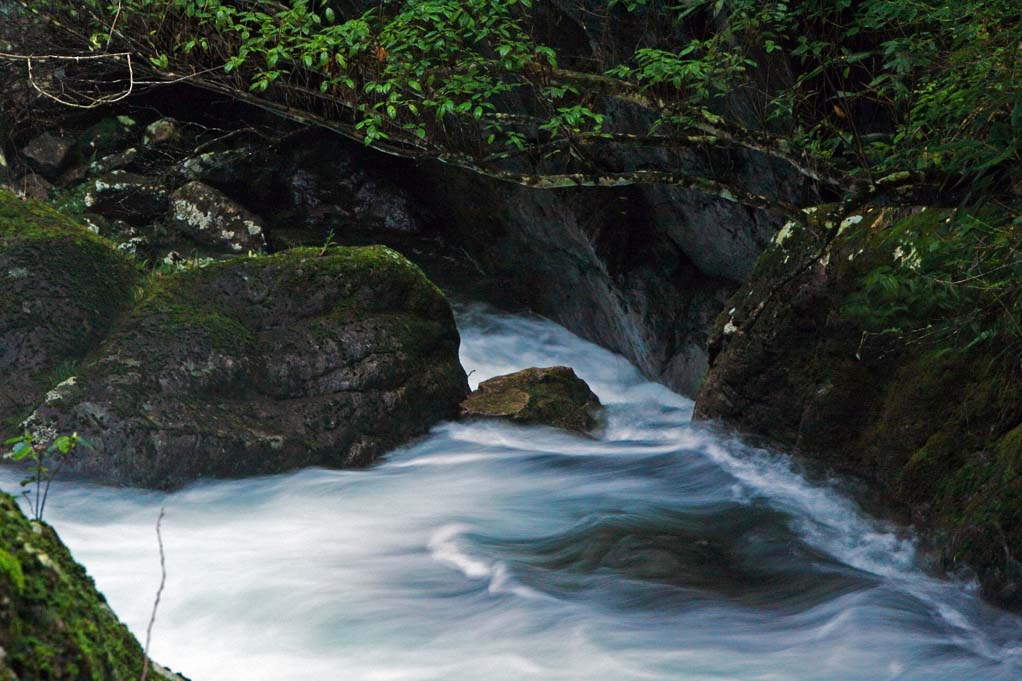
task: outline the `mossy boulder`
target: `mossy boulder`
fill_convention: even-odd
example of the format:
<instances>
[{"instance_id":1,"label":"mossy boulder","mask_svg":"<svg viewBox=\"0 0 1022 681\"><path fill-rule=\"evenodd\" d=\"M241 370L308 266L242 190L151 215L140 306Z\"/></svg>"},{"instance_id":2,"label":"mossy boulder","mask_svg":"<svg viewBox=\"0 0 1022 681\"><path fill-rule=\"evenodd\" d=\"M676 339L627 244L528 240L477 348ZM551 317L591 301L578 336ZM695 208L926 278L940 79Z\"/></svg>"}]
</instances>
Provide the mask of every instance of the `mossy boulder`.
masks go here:
<instances>
[{"instance_id":1,"label":"mossy boulder","mask_svg":"<svg viewBox=\"0 0 1022 681\"><path fill-rule=\"evenodd\" d=\"M43 523L29 521L10 495L0 493L0 681L137 681L141 676L144 658L142 647L111 610L82 566L75 561L52 528ZM157 665L150 665L150 679L181 679Z\"/></svg>"},{"instance_id":2,"label":"mossy boulder","mask_svg":"<svg viewBox=\"0 0 1022 681\"><path fill-rule=\"evenodd\" d=\"M133 263L113 248L108 242L84 229L45 204L23 200L11 193L0 190L0 376L0 424L8 430L29 414L52 386L72 371L74 367L107 332L120 312L130 303L139 274Z\"/></svg>"},{"instance_id":3,"label":"mossy boulder","mask_svg":"<svg viewBox=\"0 0 1022 681\"><path fill-rule=\"evenodd\" d=\"M696 418L720 418L745 431L827 460L842 469L876 481L923 526L930 528L948 569L970 566L978 573L985 595L1002 604L1022 609L1022 435L1022 376L1006 362L1000 348L945 353L920 343L906 345L897 334L869 332L861 316L852 313L852 304L870 273L912 257L910 245L899 243L900 234L935 229L951 218L948 210L874 208L846 217L840 225L816 221L800 228L790 224L761 256L749 282L735 294L710 337L711 368L696 402Z\"/></svg>"},{"instance_id":4,"label":"mossy boulder","mask_svg":"<svg viewBox=\"0 0 1022 681\"><path fill-rule=\"evenodd\" d=\"M69 467L107 481L165 488L203 477L230 477L274 473L310 465L338 467L367 465L382 453L426 432L437 421L454 416L468 391L466 377L458 359L459 337L447 300L414 265L387 248L299 249L265 257L240 257L172 275L153 277L140 300L73 378L54 390L32 419L33 425L54 427L61 432L77 431L96 444L95 452L77 452Z\"/></svg>"},{"instance_id":5,"label":"mossy boulder","mask_svg":"<svg viewBox=\"0 0 1022 681\"><path fill-rule=\"evenodd\" d=\"M173 142L179 142L183 136L181 125L175 120L168 118L163 118L152 123L146 127L143 143L148 146L157 146Z\"/></svg>"},{"instance_id":6,"label":"mossy boulder","mask_svg":"<svg viewBox=\"0 0 1022 681\"><path fill-rule=\"evenodd\" d=\"M573 369L562 366L546 368L532 368L483 381L476 390L462 403L461 412L463 417L505 418L521 424L539 424L581 432L588 432L596 426L595 414L600 406L599 400L586 383L576 375Z\"/></svg>"}]
</instances>

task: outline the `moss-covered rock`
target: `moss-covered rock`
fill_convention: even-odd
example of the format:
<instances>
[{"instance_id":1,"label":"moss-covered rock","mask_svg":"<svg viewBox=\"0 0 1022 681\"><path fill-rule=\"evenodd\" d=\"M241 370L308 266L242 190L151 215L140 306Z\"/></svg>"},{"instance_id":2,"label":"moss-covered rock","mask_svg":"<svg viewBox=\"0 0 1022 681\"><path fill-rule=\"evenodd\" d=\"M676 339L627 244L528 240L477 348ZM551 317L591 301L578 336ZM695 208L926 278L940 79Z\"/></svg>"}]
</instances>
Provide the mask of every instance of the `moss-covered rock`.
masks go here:
<instances>
[{"instance_id":1,"label":"moss-covered rock","mask_svg":"<svg viewBox=\"0 0 1022 681\"><path fill-rule=\"evenodd\" d=\"M146 127L143 143L148 146L157 146L172 142L180 141L182 134L181 126L177 121L167 118L163 118L152 123Z\"/></svg>"},{"instance_id":2,"label":"moss-covered rock","mask_svg":"<svg viewBox=\"0 0 1022 681\"><path fill-rule=\"evenodd\" d=\"M300 249L264 257L241 257L150 280L144 295L72 379L52 391L31 422L55 426L61 432L79 431L96 445L96 452L77 452L70 467L109 481L168 488L202 476L230 477L272 473L308 465L342 466L365 465L385 451L423 433L435 422L454 415L467 392L467 380L458 360L459 337L446 299L415 266L388 248L370 247L345 249Z\"/></svg>"},{"instance_id":3,"label":"moss-covered rock","mask_svg":"<svg viewBox=\"0 0 1022 681\"><path fill-rule=\"evenodd\" d=\"M462 417L498 417L525 424L540 424L582 432L588 432L597 424L594 415L600 404L599 400L589 387L570 367L557 366L548 368L532 368L483 381L476 390L461 404Z\"/></svg>"},{"instance_id":4,"label":"moss-covered rock","mask_svg":"<svg viewBox=\"0 0 1022 681\"><path fill-rule=\"evenodd\" d=\"M109 243L74 223L47 205L23 200L8 192L0 191L0 377L0 424L8 429L26 416L52 386L62 378L106 333L117 316L130 301L138 275L133 263L113 249Z\"/></svg>"},{"instance_id":5,"label":"moss-covered rock","mask_svg":"<svg viewBox=\"0 0 1022 681\"><path fill-rule=\"evenodd\" d=\"M28 521L11 496L0 493L0 652L0 681L136 681L140 678L144 659L142 647L111 610L84 569L77 563L52 529L43 523ZM156 665L150 665L150 679L181 679Z\"/></svg>"},{"instance_id":6,"label":"moss-covered rock","mask_svg":"<svg viewBox=\"0 0 1022 681\"><path fill-rule=\"evenodd\" d=\"M749 282L736 293L711 336L711 370L696 402L696 417L725 419L743 430L827 459L845 470L879 481L895 500L913 509L915 518L931 527L949 569L967 565L977 570L987 596L1000 603L1022 608L1022 435L1022 377L1004 362L999 349L976 348L968 352L937 353L923 343L907 347L896 334L870 333L861 316L852 313L849 302L862 290L866 275L913 255L892 236L936 228L950 218L948 210L875 208L847 217L841 225L788 226L760 258Z\"/></svg>"}]
</instances>

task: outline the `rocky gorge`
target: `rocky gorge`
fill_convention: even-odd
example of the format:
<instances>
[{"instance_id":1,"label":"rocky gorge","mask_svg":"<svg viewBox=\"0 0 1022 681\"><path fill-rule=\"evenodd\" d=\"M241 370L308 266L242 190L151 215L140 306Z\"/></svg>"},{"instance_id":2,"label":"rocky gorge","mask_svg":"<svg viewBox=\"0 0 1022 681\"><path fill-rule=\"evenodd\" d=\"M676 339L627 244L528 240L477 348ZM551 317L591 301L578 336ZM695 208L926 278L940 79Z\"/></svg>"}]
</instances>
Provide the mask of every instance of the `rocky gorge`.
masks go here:
<instances>
[{"instance_id":1,"label":"rocky gorge","mask_svg":"<svg viewBox=\"0 0 1022 681\"><path fill-rule=\"evenodd\" d=\"M945 570L975 570L990 601L1018 608L1022 572L1017 557L1022 521L1017 502L1022 456L1018 386L992 367L990 355L936 359L887 344L845 309L869 269L897 257L886 235L910 220L945 219L940 207L868 207L846 216L835 239L827 228L798 230L769 214L681 189L544 190L505 186L440 165L382 158L328 133L282 123L268 125L264 114L243 109L243 127L224 124L239 110L224 103L230 115L188 121L172 106L128 108L66 122L7 149L0 202L0 348L0 419L8 430L78 431L97 446L69 461L66 470L105 483L173 490L196 480L277 474L311 466L363 467L461 413L593 432L600 398L564 367L492 378L472 393L459 354L460 335L448 299L482 299L506 309L536 312L631 362L648 379L695 399L695 417L718 421L868 480L933 538ZM800 193L797 183L755 153L730 157L728 169L769 194ZM629 566L628 547L664 566L670 540L637 534L608 549L600 566ZM0 532L33 532L57 542L44 525L28 526L9 499ZM7 566L2 607L18 607L23 581ZM728 545L691 543L700 561L723 560ZM11 553L25 576L46 562ZM34 672L17 656L13 678L28 679ZM54 670L49 678L78 678L77 671ZM674 579L667 569L652 571L654 581ZM64 568L80 585L85 579L76 566ZM111 671L80 678L121 678Z\"/></svg>"}]
</instances>

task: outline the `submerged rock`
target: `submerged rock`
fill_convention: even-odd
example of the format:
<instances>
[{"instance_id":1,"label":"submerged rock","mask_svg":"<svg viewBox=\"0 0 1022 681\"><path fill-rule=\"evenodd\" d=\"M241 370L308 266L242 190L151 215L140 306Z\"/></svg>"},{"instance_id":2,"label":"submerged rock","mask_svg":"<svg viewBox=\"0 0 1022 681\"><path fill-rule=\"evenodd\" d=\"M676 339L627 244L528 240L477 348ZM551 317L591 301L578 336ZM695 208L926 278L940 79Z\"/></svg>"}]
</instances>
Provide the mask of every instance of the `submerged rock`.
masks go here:
<instances>
[{"instance_id":1,"label":"submerged rock","mask_svg":"<svg viewBox=\"0 0 1022 681\"><path fill-rule=\"evenodd\" d=\"M8 192L0 191L0 357L0 427L10 428L27 415L53 384L62 380L108 330L114 319L130 300L138 275L132 263L114 250L111 244L74 223L50 207L33 201L25 201Z\"/></svg>"},{"instance_id":2,"label":"submerged rock","mask_svg":"<svg viewBox=\"0 0 1022 681\"><path fill-rule=\"evenodd\" d=\"M594 414L600 405L599 399L584 381L577 376L571 368L560 366L546 368L532 368L483 381L476 390L461 404L462 417L499 417L526 424L540 424L582 432L589 432L597 424Z\"/></svg>"},{"instance_id":3,"label":"submerged rock","mask_svg":"<svg viewBox=\"0 0 1022 681\"><path fill-rule=\"evenodd\" d=\"M454 416L468 391L466 377L458 359L459 336L447 301L416 267L388 248L369 247L346 249L300 249L266 257L237 258L154 279L143 297L83 365L75 378L54 389L32 419L33 426L51 425L61 432L77 431L97 445L95 452L78 452L68 466L107 481L168 488L204 476L229 477L275 473L308 465L365 466L382 453L424 432L437 421Z\"/></svg>"},{"instance_id":4,"label":"submerged rock","mask_svg":"<svg viewBox=\"0 0 1022 681\"><path fill-rule=\"evenodd\" d=\"M261 251L265 246L263 223L261 219L217 190L200 182L192 181L177 190L171 195L169 225L172 230L203 246L227 253L243 253L249 251Z\"/></svg>"},{"instance_id":5,"label":"submerged rock","mask_svg":"<svg viewBox=\"0 0 1022 681\"><path fill-rule=\"evenodd\" d=\"M12 497L0 492L0 681L77 681L81 679L102 679L112 681L135 681L141 677L144 661L143 648L111 610L87 573L73 558L56 533L47 524L28 521ZM182 679L157 665L150 665L150 679Z\"/></svg>"}]
</instances>

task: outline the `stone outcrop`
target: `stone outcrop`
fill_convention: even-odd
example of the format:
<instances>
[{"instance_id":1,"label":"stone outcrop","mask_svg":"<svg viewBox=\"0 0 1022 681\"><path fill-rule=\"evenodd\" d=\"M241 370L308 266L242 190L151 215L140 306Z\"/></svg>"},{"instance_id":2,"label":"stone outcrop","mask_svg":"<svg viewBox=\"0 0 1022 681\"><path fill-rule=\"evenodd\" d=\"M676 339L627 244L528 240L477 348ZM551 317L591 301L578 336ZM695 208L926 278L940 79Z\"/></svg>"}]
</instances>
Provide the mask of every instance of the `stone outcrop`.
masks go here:
<instances>
[{"instance_id":1,"label":"stone outcrop","mask_svg":"<svg viewBox=\"0 0 1022 681\"><path fill-rule=\"evenodd\" d=\"M599 400L589 387L571 368L560 366L545 368L532 368L481 382L478 388L461 404L462 417L504 418L520 424L544 425L582 432L591 431L596 425L595 415L600 406Z\"/></svg>"},{"instance_id":2,"label":"stone outcrop","mask_svg":"<svg viewBox=\"0 0 1022 681\"><path fill-rule=\"evenodd\" d=\"M445 232L471 254L487 277L501 280L514 299L589 340L624 355L652 379L694 397L707 369L706 334L724 303L750 272L758 254L781 225L770 217L691 192L659 188L540 190L502 183L446 168L431 167L425 184L433 188L426 201L437 201L434 210L444 216ZM746 158L733 171L756 187L776 176L761 159ZM784 194L790 187L761 187L765 193Z\"/></svg>"},{"instance_id":3,"label":"stone outcrop","mask_svg":"<svg viewBox=\"0 0 1022 681\"><path fill-rule=\"evenodd\" d=\"M141 677L144 661L143 648L111 610L82 566L76 563L53 529L44 523L28 521L12 497L0 492L0 681L79 681L83 679L102 679L110 681L136 681ZM157 665L151 663L149 678L155 680L184 680Z\"/></svg>"},{"instance_id":4,"label":"stone outcrop","mask_svg":"<svg viewBox=\"0 0 1022 681\"><path fill-rule=\"evenodd\" d=\"M162 261L172 250L186 255L215 256L296 246L324 244L328 234L339 244L386 243L415 260L452 290L470 291L503 306L531 308L588 339L628 357L647 376L685 394L695 395L707 369L706 334L727 298L748 275L755 258L780 225L770 216L696 193L668 188L537 190L499 182L439 165L389 161L324 131L291 132L275 143L251 132L205 134L195 125L157 120L151 134L172 127L189 134L146 146L141 125L125 127L112 117L93 127L110 128L102 153L90 157L90 177L76 185L68 175L62 193L73 200L61 202L129 250L150 261ZM758 192L789 197L800 189L784 171L752 153L710 160L681 151L671 162L696 173L727 174ZM622 169L662 160L622 151L606 162ZM616 115L625 125L640 124L646 112L622 109ZM260 226L261 235L248 235L247 221ZM189 218L174 207L187 201Z\"/></svg>"},{"instance_id":5,"label":"stone outcrop","mask_svg":"<svg viewBox=\"0 0 1022 681\"><path fill-rule=\"evenodd\" d=\"M945 566L952 570L965 565L977 570L986 595L999 603L1022 608L1022 518L1019 501L1022 497L1022 387L1014 369L1006 368L998 349L936 355L924 347L907 347L893 335L866 333L863 322L847 309L851 296L861 288L864 276L907 256L891 242L890 235L941 224L949 217L947 211L873 208L846 218L832 242L826 226L786 227L759 260L750 281L736 293L710 336L711 369L696 401L696 417L722 419L744 431L824 459L842 469L879 482L895 500L913 509L916 521L934 530Z\"/></svg>"},{"instance_id":6,"label":"stone outcrop","mask_svg":"<svg viewBox=\"0 0 1022 681\"><path fill-rule=\"evenodd\" d=\"M459 337L447 301L416 267L388 248L371 247L356 249L300 249L266 257L238 258L152 279L144 295L71 379L56 387L31 420L31 427L53 426L60 432L77 431L95 443L96 451L76 453L68 467L106 481L167 488L204 476L227 477L274 473L310 465L341 467L366 465L386 451L426 432L437 421L454 416L468 391L466 377L458 359Z\"/></svg>"}]
</instances>

